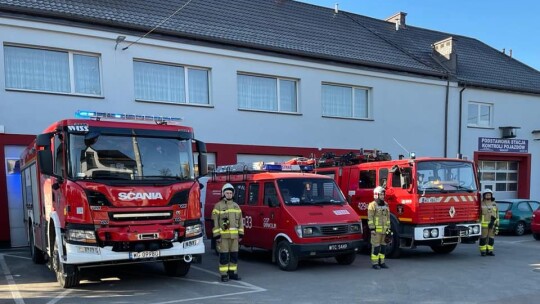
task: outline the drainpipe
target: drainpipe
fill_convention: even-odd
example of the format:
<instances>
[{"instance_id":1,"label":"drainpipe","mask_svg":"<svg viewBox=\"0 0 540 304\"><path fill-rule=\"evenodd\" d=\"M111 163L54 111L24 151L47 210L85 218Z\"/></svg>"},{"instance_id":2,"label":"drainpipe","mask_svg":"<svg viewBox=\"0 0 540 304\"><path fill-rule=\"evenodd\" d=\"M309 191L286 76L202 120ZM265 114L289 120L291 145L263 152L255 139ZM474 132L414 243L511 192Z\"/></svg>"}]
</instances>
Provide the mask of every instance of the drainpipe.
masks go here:
<instances>
[{"instance_id":1,"label":"drainpipe","mask_svg":"<svg viewBox=\"0 0 540 304\"><path fill-rule=\"evenodd\" d=\"M462 130L462 120L463 96L463 92L466 88L466 84L460 91L459 96L459 117L458 136L458 154L461 159L462 152L461 154Z\"/></svg>"},{"instance_id":2,"label":"drainpipe","mask_svg":"<svg viewBox=\"0 0 540 304\"><path fill-rule=\"evenodd\" d=\"M446 159L447 155L448 137L448 122L449 94L450 75L448 73L447 76L446 94L445 101L445 112L444 137L444 156Z\"/></svg>"}]
</instances>

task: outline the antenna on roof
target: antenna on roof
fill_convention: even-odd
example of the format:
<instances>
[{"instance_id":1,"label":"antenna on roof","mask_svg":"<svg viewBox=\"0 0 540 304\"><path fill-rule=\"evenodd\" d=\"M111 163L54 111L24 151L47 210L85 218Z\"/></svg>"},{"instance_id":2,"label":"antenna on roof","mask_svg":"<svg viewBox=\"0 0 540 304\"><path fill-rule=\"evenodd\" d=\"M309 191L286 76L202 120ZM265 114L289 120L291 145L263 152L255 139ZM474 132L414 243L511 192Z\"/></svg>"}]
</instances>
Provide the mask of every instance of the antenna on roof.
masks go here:
<instances>
[{"instance_id":1,"label":"antenna on roof","mask_svg":"<svg viewBox=\"0 0 540 304\"><path fill-rule=\"evenodd\" d=\"M163 24L188 5L192 0L188 0L188 1L174 12L171 15L164 19L153 28L145 34L135 41L131 43L127 46L123 48L122 49L122 50L126 50L132 45L136 43L147 36L148 35Z\"/></svg>"},{"instance_id":2,"label":"antenna on roof","mask_svg":"<svg viewBox=\"0 0 540 304\"><path fill-rule=\"evenodd\" d=\"M339 13L339 3L335 3L334 11L336 15L337 14Z\"/></svg>"},{"instance_id":3,"label":"antenna on roof","mask_svg":"<svg viewBox=\"0 0 540 304\"><path fill-rule=\"evenodd\" d=\"M408 154L406 155L410 155L410 153L404 146L399 143L395 137L393 137L394 141Z\"/></svg>"}]
</instances>

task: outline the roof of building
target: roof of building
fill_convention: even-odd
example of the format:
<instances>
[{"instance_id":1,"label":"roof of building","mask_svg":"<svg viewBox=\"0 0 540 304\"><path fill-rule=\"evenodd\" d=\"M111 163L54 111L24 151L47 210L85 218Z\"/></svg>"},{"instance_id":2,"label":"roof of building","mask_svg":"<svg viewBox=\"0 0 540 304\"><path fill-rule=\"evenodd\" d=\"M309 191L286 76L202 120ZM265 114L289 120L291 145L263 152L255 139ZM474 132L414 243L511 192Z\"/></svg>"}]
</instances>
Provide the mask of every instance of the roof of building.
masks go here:
<instances>
[{"instance_id":1,"label":"roof of building","mask_svg":"<svg viewBox=\"0 0 540 304\"><path fill-rule=\"evenodd\" d=\"M249 49L276 52L283 54L394 71L445 78L447 71L432 55L432 44L452 36L456 42L457 68L452 76L462 84L497 89L540 94L540 72L473 38L409 26L397 30L394 23L342 11L336 14L332 9L289 0L237 0L233 1L209 0L172 0L168 1L150 0L0 0L0 12L14 16L31 18L38 17L54 18L56 22L66 21L138 31L143 34L163 22L153 33L158 34ZM182 9L169 19L163 21L181 7Z\"/></svg>"}]
</instances>

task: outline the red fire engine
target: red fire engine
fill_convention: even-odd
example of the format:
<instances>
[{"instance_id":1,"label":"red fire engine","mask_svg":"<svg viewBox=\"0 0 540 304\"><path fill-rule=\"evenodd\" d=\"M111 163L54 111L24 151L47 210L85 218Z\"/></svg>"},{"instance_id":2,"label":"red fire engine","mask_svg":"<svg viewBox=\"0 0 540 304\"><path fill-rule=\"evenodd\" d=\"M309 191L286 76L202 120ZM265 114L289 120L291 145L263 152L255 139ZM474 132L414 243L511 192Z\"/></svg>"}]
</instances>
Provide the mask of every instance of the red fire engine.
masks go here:
<instances>
[{"instance_id":1,"label":"red fire engine","mask_svg":"<svg viewBox=\"0 0 540 304\"><path fill-rule=\"evenodd\" d=\"M48 263L49 268L54 271L61 286L65 288L76 286L80 281L80 269L105 265L157 261L162 261L168 275L182 276L188 273L191 262L199 262L204 251L200 204L200 187L195 175L192 146L194 141L199 153L198 168L201 175L206 174L206 152L205 144L194 139L192 128L176 124L180 119L175 118L78 111L79 119L69 119L58 121L47 128L22 154L21 165L25 219L32 258L35 263Z\"/></svg>"},{"instance_id":2,"label":"red fire engine","mask_svg":"<svg viewBox=\"0 0 540 304\"><path fill-rule=\"evenodd\" d=\"M314 161L317 166L316 173L333 177L347 197L350 204L360 216L364 225L367 225L367 206L373 199L373 189L379 185L386 189L386 199L391 211L391 226L393 233L392 240L387 248L387 256L398 257L401 248L413 248L419 245L428 245L436 253L451 253L459 242L469 243L477 240L480 236L479 213L479 191L474 163L466 160L443 158L415 158L414 155L407 159L392 160L388 154L374 150L340 156L328 155ZM288 163L300 162L305 163L308 159L298 159ZM365 229L364 239L368 240L370 235Z\"/></svg>"},{"instance_id":3,"label":"red fire engine","mask_svg":"<svg viewBox=\"0 0 540 304\"><path fill-rule=\"evenodd\" d=\"M245 233L241 245L245 247L261 248L272 252L272 259L283 270L291 271L296 269L300 259L323 257L334 257L339 264L348 265L354 262L358 249L362 243L362 227L357 215L347 203L340 189L332 179L317 174L301 172L301 168L271 164L248 166L240 164L231 166L220 167L207 182L206 191L206 200L204 205L205 229L208 238L212 238L213 223L211 217L214 205L222 198L221 189L226 182L235 186L235 200L239 205L243 213L244 229Z\"/></svg>"}]
</instances>

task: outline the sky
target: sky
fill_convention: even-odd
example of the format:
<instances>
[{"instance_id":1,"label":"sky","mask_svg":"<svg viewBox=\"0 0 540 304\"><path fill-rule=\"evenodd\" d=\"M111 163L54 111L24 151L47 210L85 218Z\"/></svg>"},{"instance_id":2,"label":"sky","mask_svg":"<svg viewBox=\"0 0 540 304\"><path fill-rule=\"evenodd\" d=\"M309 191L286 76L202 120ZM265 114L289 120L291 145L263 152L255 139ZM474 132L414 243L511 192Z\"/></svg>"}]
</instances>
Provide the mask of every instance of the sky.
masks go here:
<instances>
[{"instance_id":1,"label":"sky","mask_svg":"<svg viewBox=\"0 0 540 304\"><path fill-rule=\"evenodd\" d=\"M448 1L432 0L296 0L324 7L333 8L337 2L340 10L384 20L400 11L407 13L406 20L407 25L465 36L476 39L500 51L506 49L507 55L512 49L512 57L533 68L540 71L540 23L540 0L452 0Z\"/></svg>"}]
</instances>

